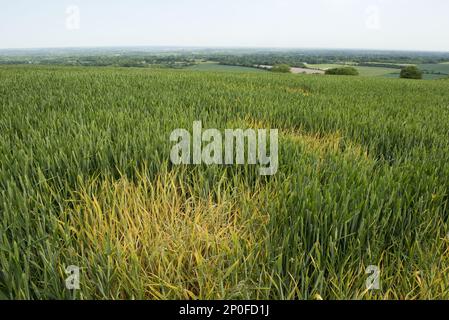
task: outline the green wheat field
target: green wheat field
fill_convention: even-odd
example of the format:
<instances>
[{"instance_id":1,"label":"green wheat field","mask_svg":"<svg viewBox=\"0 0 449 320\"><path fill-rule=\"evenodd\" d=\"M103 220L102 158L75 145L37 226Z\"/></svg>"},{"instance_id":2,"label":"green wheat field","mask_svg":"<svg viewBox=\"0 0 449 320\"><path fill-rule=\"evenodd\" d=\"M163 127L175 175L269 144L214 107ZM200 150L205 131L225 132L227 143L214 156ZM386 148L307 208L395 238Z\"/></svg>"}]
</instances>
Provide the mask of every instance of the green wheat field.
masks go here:
<instances>
[{"instance_id":1,"label":"green wheat field","mask_svg":"<svg viewBox=\"0 0 449 320\"><path fill-rule=\"evenodd\" d=\"M420 81L379 78L218 72L178 70L19 66L1 66L0 76L0 299L449 299L449 84L449 80ZM204 128L279 128L279 172L273 176L259 176L258 166L173 166L170 161L170 134L176 127L191 130L193 121L202 120ZM80 266L80 290L67 290L65 284L66 268L71 265ZM368 290L366 268L373 265L380 269L380 290Z\"/></svg>"}]
</instances>

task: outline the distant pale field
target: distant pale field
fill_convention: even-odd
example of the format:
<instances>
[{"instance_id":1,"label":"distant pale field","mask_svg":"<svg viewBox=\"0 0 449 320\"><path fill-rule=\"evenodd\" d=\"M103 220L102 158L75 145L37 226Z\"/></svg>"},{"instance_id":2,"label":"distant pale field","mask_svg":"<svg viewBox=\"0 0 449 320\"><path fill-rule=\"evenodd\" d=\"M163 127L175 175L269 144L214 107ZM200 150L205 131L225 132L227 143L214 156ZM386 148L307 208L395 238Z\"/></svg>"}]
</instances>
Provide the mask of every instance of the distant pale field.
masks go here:
<instances>
[{"instance_id":1,"label":"distant pale field","mask_svg":"<svg viewBox=\"0 0 449 320\"><path fill-rule=\"evenodd\" d=\"M355 68L359 71L360 75L361 76L374 77L383 76L394 73L398 74L399 70L394 68L376 67L356 66L352 66ZM308 67L313 68L322 69L320 70L325 70L333 68L347 67L351 65L331 64L308 64Z\"/></svg>"},{"instance_id":2,"label":"distant pale field","mask_svg":"<svg viewBox=\"0 0 449 320\"><path fill-rule=\"evenodd\" d=\"M316 70L305 68L292 67L291 69L291 73L298 74L324 74L324 71L320 70Z\"/></svg>"}]
</instances>

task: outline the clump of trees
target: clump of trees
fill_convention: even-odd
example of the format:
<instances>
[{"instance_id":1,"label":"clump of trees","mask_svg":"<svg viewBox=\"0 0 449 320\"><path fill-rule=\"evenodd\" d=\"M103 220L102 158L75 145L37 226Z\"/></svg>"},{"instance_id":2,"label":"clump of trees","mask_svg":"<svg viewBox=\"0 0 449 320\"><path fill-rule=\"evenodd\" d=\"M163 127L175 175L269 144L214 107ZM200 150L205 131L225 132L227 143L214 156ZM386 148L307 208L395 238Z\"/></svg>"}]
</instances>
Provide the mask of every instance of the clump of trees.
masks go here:
<instances>
[{"instance_id":1,"label":"clump of trees","mask_svg":"<svg viewBox=\"0 0 449 320\"><path fill-rule=\"evenodd\" d=\"M355 76L359 75L359 74L358 70L353 67L341 67L339 68L332 68L325 71L325 74L328 75L348 75Z\"/></svg>"},{"instance_id":2,"label":"clump of trees","mask_svg":"<svg viewBox=\"0 0 449 320\"><path fill-rule=\"evenodd\" d=\"M402 69L400 74L400 78L409 79L422 79L423 75L423 73L418 67L414 66L407 66Z\"/></svg>"},{"instance_id":3,"label":"clump of trees","mask_svg":"<svg viewBox=\"0 0 449 320\"><path fill-rule=\"evenodd\" d=\"M281 73L290 73L291 71L291 67L289 65L285 64L277 64L276 66L275 64L271 70L271 71Z\"/></svg>"}]
</instances>

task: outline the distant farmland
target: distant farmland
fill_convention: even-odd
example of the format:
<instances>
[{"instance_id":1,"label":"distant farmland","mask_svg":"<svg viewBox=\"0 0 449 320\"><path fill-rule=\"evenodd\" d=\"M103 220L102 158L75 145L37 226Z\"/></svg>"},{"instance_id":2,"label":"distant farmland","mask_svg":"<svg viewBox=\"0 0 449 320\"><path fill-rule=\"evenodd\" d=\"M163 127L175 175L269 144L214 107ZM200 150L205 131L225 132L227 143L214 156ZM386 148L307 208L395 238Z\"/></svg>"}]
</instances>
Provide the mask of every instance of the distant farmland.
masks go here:
<instances>
[{"instance_id":1,"label":"distant farmland","mask_svg":"<svg viewBox=\"0 0 449 320\"><path fill-rule=\"evenodd\" d=\"M440 64L422 64L418 66L419 68L425 72L424 76L428 78L432 77L437 79L440 78L449 77L449 64L442 63Z\"/></svg>"},{"instance_id":2,"label":"distant farmland","mask_svg":"<svg viewBox=\"0 0 449 320\"><path fill-rule=\"evenodd\" d=\"M400 69L396 68L362 66L358 66L349 64L358 70L360 74L360 76L371 77L399 78ZM444 78L449 76L449 64L443 63L439 64L422 64L417 66L424 72L423 79L428 80ZM324 70L332 68L343 67L348 66L341 64L308 64L308 67L313 68Z\"/></svg>"},{"instance_id":3,"label":"distant farmland","mask_svg":"<svg viewBox=\"0 0 449 320\"><path fill-rule=\"evenodd\" d=\"M371 77L378 77L385 76L391 74L397 74L399 78L399 70L394 68L376 67L359 66L351 65L359 71L360 76ZM307 66L311 68L315 68L323 70L334 68L345 67L349 65L337 64L308 64Z\"/></svg>"},{"instance_id":4,"label":"distant farmland","mask_svg":"<svg viewBox=\"0 0 449 320\"><path fill-rule=\"evenodd\" d=\"M238 66L226 65L221 64L214 62L206 62L204 63L200 63L186 68L184 68L188 70L201 71L211 71L228 72L232 72L261 73L266 72L266 70L255 68Z\"/></svg>"}]
</instances>

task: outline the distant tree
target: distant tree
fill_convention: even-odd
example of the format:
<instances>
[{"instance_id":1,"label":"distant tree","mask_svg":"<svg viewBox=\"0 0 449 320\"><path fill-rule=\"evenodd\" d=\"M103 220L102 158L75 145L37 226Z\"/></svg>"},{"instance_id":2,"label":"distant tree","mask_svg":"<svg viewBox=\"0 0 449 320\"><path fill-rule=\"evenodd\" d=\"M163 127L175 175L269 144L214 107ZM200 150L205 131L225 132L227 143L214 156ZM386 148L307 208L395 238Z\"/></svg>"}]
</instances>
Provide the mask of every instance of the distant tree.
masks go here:
<instances>
[{"instance_id":1,"label":"distant tree","mask_svg":"<svg viewBox=\"0 0 449 320\"><path fill-rule=\"evenodd\" d=\"M277 64L276 66L275 64L271 70L271 71L275 72L284 73L290 73L291 71L291 67L289 65L285 64Z\"/></svg>"},{"instance_id":2,"label":"distant tree","mask_svg":"<svg viewBox=\"0 0 449 320\"><path fill-rule=\"evenodd\" d=\"M325 74L328 75L348 75L355 76L359 75L359 72L353 67L343 67L339 68L334 68L326 70Z\"/></svg>"},{"instance_id":3,"label":"distant tree","mask_svg":"<svg viewBox=\"0 0 449 320\"><path fill-rule=\"evenodd\" d=\"M407 66L402 69L400 74L400 78L409 79L422 79L423 74L421 70L418 67L414 66Z\"/></svg>"}]
</instances>

